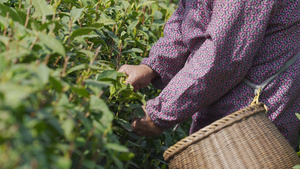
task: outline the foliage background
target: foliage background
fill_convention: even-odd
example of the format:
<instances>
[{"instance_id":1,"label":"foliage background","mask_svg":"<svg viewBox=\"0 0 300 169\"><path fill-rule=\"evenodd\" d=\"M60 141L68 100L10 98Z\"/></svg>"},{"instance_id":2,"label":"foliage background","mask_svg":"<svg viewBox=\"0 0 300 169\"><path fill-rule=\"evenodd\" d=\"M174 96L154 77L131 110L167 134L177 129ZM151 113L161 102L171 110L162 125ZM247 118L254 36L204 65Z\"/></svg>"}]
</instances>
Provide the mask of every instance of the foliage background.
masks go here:
<instances>
[{"instance_id":1,"label":"foliage background","mask_svg":"<svg viewBox=\"0 0 300 169\"><path fill-rule=\"evenodd\" d=\"M130 122L133 117L139 117L143 116L141 107L145 101L154 97L160 92L151 86L134 93L131 86L123 84L125 76L115 71L123 64L139 64L143 57L147 56L151 47L163 34L163 27L165 22L175 10L177 2L172 2L165 0L152 1L144 0L136 0L130 1L118 0L0 0L0 153L0 168L88 168L167 168L162 156L165 149L187 135L188 124L184 124L176 131L165 131L161 136L154 138L139 137L131 132Z\"/></svg>"}]
</instances>

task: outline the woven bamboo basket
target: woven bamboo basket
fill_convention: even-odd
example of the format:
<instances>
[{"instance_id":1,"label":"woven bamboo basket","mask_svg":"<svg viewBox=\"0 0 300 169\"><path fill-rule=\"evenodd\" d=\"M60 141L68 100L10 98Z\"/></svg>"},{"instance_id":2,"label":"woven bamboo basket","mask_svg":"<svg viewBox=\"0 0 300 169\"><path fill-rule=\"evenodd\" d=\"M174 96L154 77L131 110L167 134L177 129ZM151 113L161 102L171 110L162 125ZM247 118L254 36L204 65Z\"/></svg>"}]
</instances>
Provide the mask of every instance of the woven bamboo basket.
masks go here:
<instances>
[{"instance_id":1,"label":"woven bamboo basket","mask_svg":"<svg viewBox=\"0 0 300 169\"><path fill-rule=\"evenodd\" d=\"M175 144L164 152L164 158L170 169L236 169L252 169L273 168L280 169L291 168L296 165L300 164L300 160L296 153L287 141L278 130L274 124L269 120L265 113L266 111L262 103L257 104L238 111L221 119L185 138Z\"/></svg>"}]
</instances>

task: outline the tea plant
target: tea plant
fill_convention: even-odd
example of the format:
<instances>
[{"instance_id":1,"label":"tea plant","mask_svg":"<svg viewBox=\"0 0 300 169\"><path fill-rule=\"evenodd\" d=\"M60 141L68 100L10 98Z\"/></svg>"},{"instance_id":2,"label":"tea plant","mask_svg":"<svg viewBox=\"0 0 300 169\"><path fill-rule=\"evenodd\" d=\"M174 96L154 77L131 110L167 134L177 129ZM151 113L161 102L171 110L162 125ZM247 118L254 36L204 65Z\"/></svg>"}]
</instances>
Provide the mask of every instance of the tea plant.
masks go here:
<instances>
[{"instance_id":1,"label":"tea plant","mask_svg":"<svg viewBox=\"0 0 300 169\"><path fill-rule=\"evenodd\" d=\"M130 121L134 117L143 116L141 106L147 100L154 97L160 92L150 86L137 92L133 92L132 86L124 84L125 75L115 71L123 64L139 64L143 57L147 56L151 47L162 34L164 24L175 8L175 4L162 0L157 1L137 0L132 1L118 0L81 0L77 1L67 0L0 0L0 164L0 168L125 168L167 168L162 156L165 149L186 135L187 125L183 124L176 132L166 131L161 136L154 138L139 137L131 132Z\"/></svg>"}]
</instances>

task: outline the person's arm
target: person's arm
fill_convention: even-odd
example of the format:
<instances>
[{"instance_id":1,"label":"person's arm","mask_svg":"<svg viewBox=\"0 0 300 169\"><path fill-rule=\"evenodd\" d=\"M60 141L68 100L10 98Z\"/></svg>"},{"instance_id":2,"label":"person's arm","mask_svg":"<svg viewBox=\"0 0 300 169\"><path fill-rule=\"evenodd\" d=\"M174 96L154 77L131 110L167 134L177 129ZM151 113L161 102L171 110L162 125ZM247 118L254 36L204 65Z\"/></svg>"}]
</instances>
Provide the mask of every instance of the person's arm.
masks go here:
<instances>
[{"instance_id":1,"label":"person's arm","mask_svg":"<svg viewBox=\"0 0 300 169\"><path fill-rule=\"evenodd\" d=\"M186 60L190 53L186 46L183 42L183 38L181 33L182 25L181 25L184 18L185 4L185 0L180 0L179 6L167 22L164 29L164 37L160 38L151 49L148 58L144 58L141 64L147 65L148 66L155 71L158 75L152 80L152 84L156 87L162 89L166 86L169 82L183 67L186 61Z\"/></svg>"},{"instance_id":2,"label":"person's arm","mask_svg":"<svg viewBox=\"0 0 300 169\"><path fill-rule=\"evenodd\" d=\"M275 0L218 0L214 1L213 12L211 19L204 36L207 39L193 55L186 64L174 77L162 91L160 95L154 99L147 102L146 110L153 122L159 127L164 128L168 128L185 120L196 112L213 103L230 90L242 80L251 66L253 59L263 39L267 27L271 12L275 4Z\"/></svg>"}]
</instances>

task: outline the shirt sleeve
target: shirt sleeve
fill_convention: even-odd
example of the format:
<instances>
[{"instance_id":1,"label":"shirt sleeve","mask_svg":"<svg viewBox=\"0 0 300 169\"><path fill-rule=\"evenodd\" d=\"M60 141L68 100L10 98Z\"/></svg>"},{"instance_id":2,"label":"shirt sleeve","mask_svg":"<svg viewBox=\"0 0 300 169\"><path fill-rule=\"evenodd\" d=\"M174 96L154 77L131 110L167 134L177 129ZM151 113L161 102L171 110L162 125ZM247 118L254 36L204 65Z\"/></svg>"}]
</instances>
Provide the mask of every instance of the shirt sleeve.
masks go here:
<instances>
[{"instance_id":1,"label":"shirt sleeve","mask_svg":"<svg viewBox=\"0 0 300 169\"><path fill-rule=\"evenodd\" d=\"M214 1L212 15L204 36L206 39L199 49L190 54L186 63L182 69L176 74L162 91L159 96L154 99L147 102L146 109L149 115L156 125L163 128L168 128L187 119L197 112L213 103L230 90L242 80L251 66L253 58L262 42L275 1L276 0L231 0L227 1L223 0ZM180 67L184 64L180 62Z\"/></svg>"},{"instance_id":2,"label":"shirt sleeve","mask_svg":"<svg viewBox=\"0 0 300 169\"><path fill-rule=\"evenodd\" d=\"M178 72L178 71L182 69L186 61L186 60L190 53L187 48L183 42L183 38L181 32L181 27L182 21L184 16L185 0L180 0L179 6L176 10L172 15L166 24L164 30L164 37L160 38L156 44L151 48L148 58L144 58L141 64L146 64L158 73L158 76L152 80L152 84L159 89L163 89L169 82Z\"/></svg>"}]
</instances>

